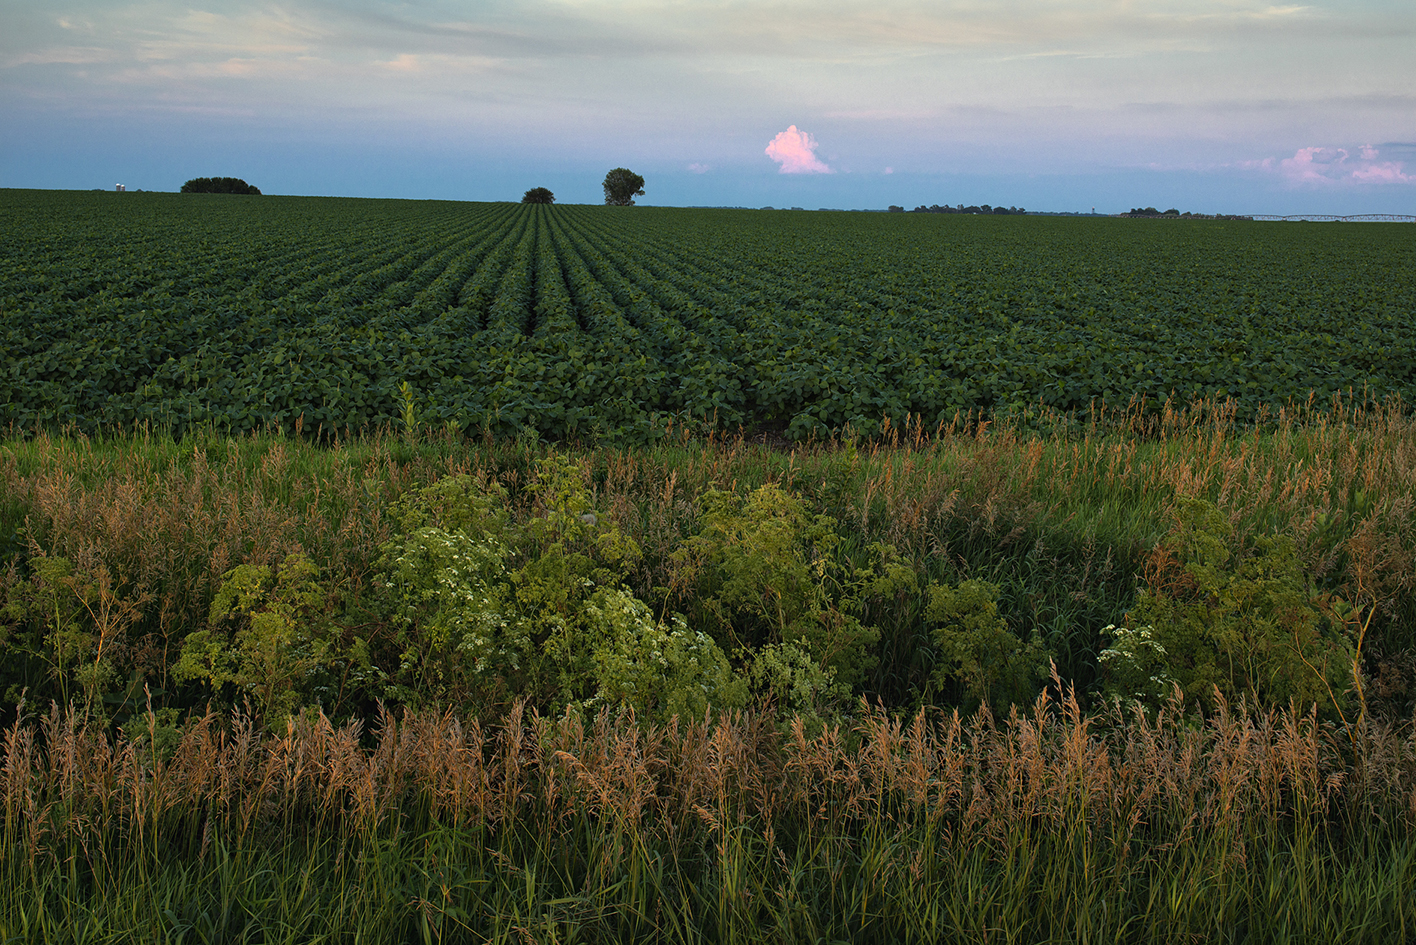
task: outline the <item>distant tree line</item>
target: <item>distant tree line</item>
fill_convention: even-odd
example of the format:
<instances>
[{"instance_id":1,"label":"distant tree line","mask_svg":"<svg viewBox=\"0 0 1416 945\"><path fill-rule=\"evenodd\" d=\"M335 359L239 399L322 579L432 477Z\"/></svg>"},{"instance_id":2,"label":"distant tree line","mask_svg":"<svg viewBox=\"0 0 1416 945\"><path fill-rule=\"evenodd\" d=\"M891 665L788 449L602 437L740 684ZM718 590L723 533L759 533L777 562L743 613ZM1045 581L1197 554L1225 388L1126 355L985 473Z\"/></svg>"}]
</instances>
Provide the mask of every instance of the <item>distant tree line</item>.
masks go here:
<instances>
[{"instance_id":1,"label":"distant tree line","mask_svg":"<svg viewBox=\"0 0 1416 945\"><path fill-rule=\"evenodd\" d=\"M1250 220L1253 218L1246 215L1224 214L1210 214L1194 213L1187 211L1183 213L1174 208L1162 212L1153 207L1135 208L1120 216L1131 218L1159 218L1182 219L1242 220Z\"/></svg>"},{"instance_id":2,"label":"distant tree line","mask_svg":"<svg viewBox=\"0 0 1416 945\"><path fill-rule=\"evenodd\" d=\"M987 204L970 206L961 204L954 206L943 206L937 204L928 206L921 205L909 212L924 213L979 214L1026 214L1025 208L1015 207L995 207ZM889 207L889 212L905 212L903 207L893 205Z\"/></svg>"},{"instance_id":3,"label":"distant tree line","mask_svg":"<svg viewBox=\"0 0 1416 945\"><path fill-rule=\"evenodd\" d=\"M180 193L230 194L251 195L261 195L261 190L239 178L225 177L197 178L189 180L182 185Z\"/></svg>"}]
</instances>

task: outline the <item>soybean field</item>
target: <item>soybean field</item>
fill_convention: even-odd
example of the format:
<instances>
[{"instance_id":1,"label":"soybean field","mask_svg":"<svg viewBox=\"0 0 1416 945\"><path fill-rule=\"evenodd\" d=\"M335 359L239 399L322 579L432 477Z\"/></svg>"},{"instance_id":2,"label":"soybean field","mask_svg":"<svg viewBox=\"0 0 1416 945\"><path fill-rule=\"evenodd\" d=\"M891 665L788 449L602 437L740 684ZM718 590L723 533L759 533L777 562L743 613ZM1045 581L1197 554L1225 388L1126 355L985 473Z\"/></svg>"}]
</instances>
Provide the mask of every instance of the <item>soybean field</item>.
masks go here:
<instances>
[{"instance_id":1,"label":"soybean field","mask_svg":"<svg viewBox=\"0 0 1416 945\"><path fill-rule=\"evenodd\" d=\"M959 415L1016 416L1034 410L1084 412L1094 405L1228 399L1242 420L1290 402L1343 395L1416 400L1416 228L1404 223L1325 224L585 206L357 199L0 190L0 423L12 429L71 428L89 432L151 422L178 432L194 424L235 432L267 428L332 433L408 422L554 439L652 440L672 423L781 432L794 440L911 419L929 428Z\"/></svg>"}]
</instances>

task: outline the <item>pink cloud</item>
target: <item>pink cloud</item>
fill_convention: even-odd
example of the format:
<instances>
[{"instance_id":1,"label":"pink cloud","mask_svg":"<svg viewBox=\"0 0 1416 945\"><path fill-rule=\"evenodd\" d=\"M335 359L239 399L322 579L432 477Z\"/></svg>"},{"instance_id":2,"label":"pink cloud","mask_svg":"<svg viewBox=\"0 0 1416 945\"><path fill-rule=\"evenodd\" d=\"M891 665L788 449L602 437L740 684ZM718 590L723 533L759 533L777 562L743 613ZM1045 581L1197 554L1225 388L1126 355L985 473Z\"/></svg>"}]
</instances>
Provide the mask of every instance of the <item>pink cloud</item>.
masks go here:
<instances>
[{"instance_id":1,"label":"pink cloud","mask_svg":"<svg viewBox=\"0 0 1416 945\"><path fill-rule=\"evenodd\" d=\"M1399 162L1379 162L1352 171L1351 178L1364 183L1416 183L1416 178L1403 172L1403 164Z\"/></svg>"},{"instance_id":2,"label":"pink cloud","mask_svg":"<svg viewBox=\"0 0 1416 945\"><path fill-rule=\"evenodd\" d=\"M834 173L831 168L818 159L813 151L819 146L813 136L797 129L796 125L791 125L787 130L777 134L765 149L765 154L780 165L780 173Z\"/></svg>"},{"instance_id":3,"label":"pink cloud","mask_svg":"<svg viewBox=\"0 0 1416 945\"><path fill-rule=\"evenodd\" d=\"M1348 155L1346 149L1329 149L1321 147L1306 147L1298 150L1292 158L1284 159L1278 162L1278 171L1292 183L1307 183L1330 182L1334 176L1329 169L1345 161Z\"/></svg>"},{"instance_id":4,"label":"pink cloud","mask_svg":"<svg viewBox=\"0 0 1416 945\"><path fill-rule=\"evenodd\" d=\"M1268 160L1259 162L1256 166L1279 173L1292 185L1329 185L1345 183L1372 184L1393 184L1416 183L1416 177L1406 174L1402 162L1378 161L1379 150L1369 145L1359 147L1356 158L1345 148L1309 147L1298 149L1293 156L1274 163Z\"/></svg>"}]
</instances>

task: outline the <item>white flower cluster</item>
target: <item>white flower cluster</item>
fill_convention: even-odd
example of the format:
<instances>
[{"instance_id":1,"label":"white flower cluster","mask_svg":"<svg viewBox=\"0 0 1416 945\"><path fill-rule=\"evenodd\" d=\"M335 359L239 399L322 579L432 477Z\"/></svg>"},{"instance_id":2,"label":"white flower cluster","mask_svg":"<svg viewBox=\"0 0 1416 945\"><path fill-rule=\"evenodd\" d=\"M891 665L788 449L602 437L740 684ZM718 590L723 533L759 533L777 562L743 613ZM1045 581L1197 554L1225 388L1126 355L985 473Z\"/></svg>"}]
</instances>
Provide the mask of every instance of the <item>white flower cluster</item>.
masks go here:
<instances>
[{"instance_id":1,"label":"white flower cluster","mask_svg":"<svg viewBox=\"0 0 1416 945\"><path fill-rule=\"evenodd\" d=\"M505 558L510 554L505 546L487 535L478 541L463 532L424 526L405 536L400 553L393 560L392 587L405 597L407 620L416 613L431 614L432 638L442 646L453 646L470 658L472 668L478 675L496 671L503 666L518 667L523 642L517 621L507 606Z\"/></svg>"},{"instance_id":2,"label":"white flower cluster","mask_svg":"<svg viewBox=\"0 0 1416 945\"><path fill-rule=\"evenodd\" d=\"M1168 696L1177 682L1169 675L1166 649L1156 637L1154 627L1144 626L1132 629L1111 624L1102 629L1112 638L1112 645L1099 653L1099 661L1108 671L1111 678L1108 688L1113 696L1152 704Z\"/></svg>"}]
</instances>

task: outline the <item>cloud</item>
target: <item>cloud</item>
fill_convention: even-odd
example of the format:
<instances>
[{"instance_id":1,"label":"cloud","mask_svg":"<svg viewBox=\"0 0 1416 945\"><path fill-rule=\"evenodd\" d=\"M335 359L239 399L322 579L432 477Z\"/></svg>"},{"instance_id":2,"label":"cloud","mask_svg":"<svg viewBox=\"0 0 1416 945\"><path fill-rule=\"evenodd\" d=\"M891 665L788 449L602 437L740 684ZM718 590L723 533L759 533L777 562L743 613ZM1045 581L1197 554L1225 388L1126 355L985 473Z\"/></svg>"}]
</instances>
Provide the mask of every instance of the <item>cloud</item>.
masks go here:
<instances>
[{"instance_id":1,"label":"cloud","mask_svg":"<svg viewBox=\"0 0 1416 945\"><path fill-rule=\"evenodd\" d=\"M1354 156L1348 149L1316 146L1297 149L1293 157L1275 161L1270 159L1250 165L1263 170L1277 172L1293 186L1323 186L1346 183L1369 184L1401 184L1416 183L1416 177L1405 173L1403 161L1379 161L1380 150L1370 145L1362 145Z\"/></svg>"},{"instance_id":2,"label":"cloud","mask_svg":"<svg viewBox=\"0 0 1416 945\"><path fill-rule=\"evenodd\" d=\"M709 165L696 162L687 165L688 170L696 174L703 174L708 172L711 168Z\"/></svg>"},{"instance_id":3,"label":"cloud","mask_svg":"<svg viewBox=\"0 0 1416 945\"><path fill-rule=\"evenodd\" d=\"M422 57L416 54L408 53L402 53L391 60L379 63L386 69L403 72L415 72L422 71L423 67Z\"/></svg>"},{"instance_id":4,"label":"cloud","mask_svg":"<svg viewBox=\"0 0 1416 945\"><path fill-rule=\"evenodd\" d=\"M1402 162L1381 162L1352 170L1351 179L1364 183L1416 183L1416 177L1404 173Z\"/></svg>"},{"instance_id":5,"label":"cloud","mask_svg":"<svg viewBox=\"0 0 1416 945\"><path fill-rule=\"evenodd\" d=\"M0 59L0 67L7 68L28 65L85 65L116 61L120 57L114 52L103 48L93 47L56 46L47 49L25 53L11 57Z\"/></svg>"},{"instance_id":6,"label":"cloud","mask_svg":"<svg viewBox=\"0 0 1416 945\"><path fill-rule=\"evenodd\" d=\"M1337 176L1331 172L1334 165L1339 165L1346 160L1348 153L1345 149L1331 149L1320 147L1308 147L1297 150L1293 157L1281 160L1277 164L1278 171L1291 183L1297 184L1329 182Z\"/></svg>"},{"instance_id":7,"label":"cloud","mask_svg":"<svg viewBox=\"0 0 1416 945\"><path fill-rule=\"evenodd\" d=\"M817 158L814 152L819 145L811 134L798 130L794 124L785 131L778 133L765 149L765 154L780 165L780 173L786 174L801 173L835 173L832 169Z\"/></svg>"}]
</instances>

